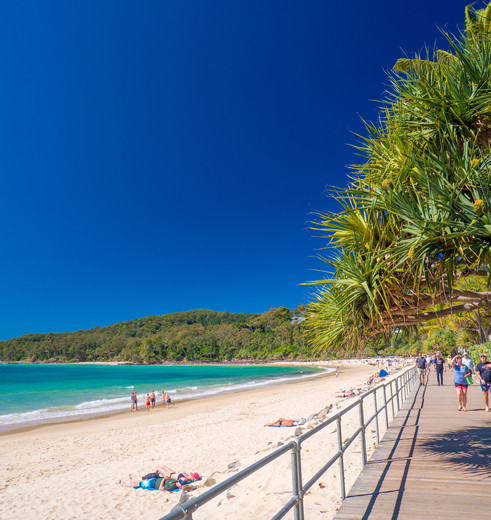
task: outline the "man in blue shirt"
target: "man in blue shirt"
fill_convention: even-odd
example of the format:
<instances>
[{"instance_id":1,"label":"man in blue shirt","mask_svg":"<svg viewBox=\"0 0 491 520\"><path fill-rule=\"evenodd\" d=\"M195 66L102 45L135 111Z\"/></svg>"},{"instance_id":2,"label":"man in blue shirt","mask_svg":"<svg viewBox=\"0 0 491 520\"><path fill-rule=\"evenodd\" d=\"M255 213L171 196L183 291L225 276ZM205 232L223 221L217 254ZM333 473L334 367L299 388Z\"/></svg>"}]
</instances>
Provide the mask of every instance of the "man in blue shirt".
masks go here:
<instances>
[{"instance_id":1,"label":"man in blue shirt","mask_svg":"<svg viewBox=\"0 0 491 520\"><path fill-rule=\"evenodd\" d=\"M480 380L481 388L483 392L485 405L485 411L488 412L490 411L489 404L489 395L491 391L491 364L488 362L486 354L480 354L480 361L476 368L476 373Z\"/></svg>"},{"instance_id":2,"label":"man in blue shirt","mask_svg":"<svg viewBox=\"0 0 491 520\"><path fill-rule=\"evenodd\" d=\"M435 366L435 371L436 373L438 386L443 386L443 373L445 370L445 363L443 359L441 357L439 353L436 353L436 354L435 358L433 362Z\"/></svg>"}]
</instances>

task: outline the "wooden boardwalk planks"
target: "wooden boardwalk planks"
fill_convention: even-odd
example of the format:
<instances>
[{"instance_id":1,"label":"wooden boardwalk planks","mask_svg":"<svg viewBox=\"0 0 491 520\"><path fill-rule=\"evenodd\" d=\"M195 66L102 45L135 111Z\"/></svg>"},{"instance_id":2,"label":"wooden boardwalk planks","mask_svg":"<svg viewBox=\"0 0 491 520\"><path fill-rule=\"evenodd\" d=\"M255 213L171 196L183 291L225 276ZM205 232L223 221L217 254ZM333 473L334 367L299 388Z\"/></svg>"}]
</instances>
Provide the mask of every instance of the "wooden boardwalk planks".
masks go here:
<instances>
[{"instance_id":1,"label":"wooden boardwalk planks","mask_svg":"<svg viewBox=\"0 0 491 520\"><path fill-rule=\"evenodd\" d=\"M387 520L448 519L454 517L460 509L459 504L468 503L471 509L488 512L491 508L491 414L484 412L484 404L480 386L475 384L469 388L468 412L458 412L452 373L444 373L445 386L437 386L435 374L431 373L428 384L414 389L392 424L335 516L335 520Z\"/></svg>"}]
</instances>

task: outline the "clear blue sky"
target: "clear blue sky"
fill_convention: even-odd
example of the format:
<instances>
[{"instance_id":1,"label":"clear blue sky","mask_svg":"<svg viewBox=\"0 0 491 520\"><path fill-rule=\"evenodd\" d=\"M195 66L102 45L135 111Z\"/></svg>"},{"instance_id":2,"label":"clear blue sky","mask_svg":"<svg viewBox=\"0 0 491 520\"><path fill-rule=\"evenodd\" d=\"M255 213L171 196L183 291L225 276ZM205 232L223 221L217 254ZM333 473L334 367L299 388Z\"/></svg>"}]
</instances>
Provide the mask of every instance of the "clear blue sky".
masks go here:
<instances>
[{"instance_id":1,"label":"clear blue sky","mask_svg":"<svg viewBox=\"0 0 491 520\"><path fill-rule=\"evenodd\" d=\"M324 187L347 184L348 164L358 161L350 145L358 141L352 132L362 132L360 116L374 120L385 88L385 71L405 52L410 55L442 39L437 26L453 32L463 23L465 1L361 2L237 0L183 0L47 2L17 0L0 6L0 117L1 215L2 228L0 263L1 283L0 340L28 333L72 331L157 314L200 308L236 312L263 312L278 305L293 308L309 300L311 289L299 283L318 277L314 270L323 266L314 258L322 244L308 228L313 211L333 209Z\"/></svg>"}]
</instances>

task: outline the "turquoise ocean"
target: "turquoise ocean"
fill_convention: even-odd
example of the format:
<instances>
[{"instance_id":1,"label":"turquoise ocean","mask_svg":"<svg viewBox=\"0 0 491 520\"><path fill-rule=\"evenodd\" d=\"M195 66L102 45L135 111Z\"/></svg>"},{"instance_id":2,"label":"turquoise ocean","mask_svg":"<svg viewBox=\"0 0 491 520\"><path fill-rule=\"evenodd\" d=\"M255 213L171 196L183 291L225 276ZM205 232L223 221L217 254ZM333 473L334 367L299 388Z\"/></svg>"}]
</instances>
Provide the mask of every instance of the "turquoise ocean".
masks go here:
<instances>
[{"instance_id":1,"label":"turquoise ocean","mask_svg":"<svg viewBox=\"0 0 491 520\"><path fill-rule=\"evenodd\" d=\"M0 432L35 425L41 423L83 419L91 416L115 413L129 409L131 392L136 391L139 397L139 406L145 407L145 394L155 391L159 404L162 390L166 391L174 402L266 386L321 375L326 369L313 367L246 365L139 366L131 365L18 364L0 364Z\"/></svg>"}]
</instances>

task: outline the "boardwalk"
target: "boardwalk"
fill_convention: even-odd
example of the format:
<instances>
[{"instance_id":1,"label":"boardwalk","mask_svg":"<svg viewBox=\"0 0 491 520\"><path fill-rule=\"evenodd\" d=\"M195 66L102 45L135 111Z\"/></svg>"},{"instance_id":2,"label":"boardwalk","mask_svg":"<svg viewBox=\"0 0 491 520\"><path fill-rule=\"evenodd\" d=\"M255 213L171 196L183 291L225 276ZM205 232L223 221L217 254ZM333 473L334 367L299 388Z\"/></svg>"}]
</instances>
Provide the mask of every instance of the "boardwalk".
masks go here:
<instances>
[{"instance_id":1,"label":"boardwalk","mask_svg":"<svg viewBox=\"0 0 491 520\"><path fill-rule=\"evenodd\" d=\"M336 515L334 520L400 520L465 518L477 515L489 516L491 508L491 413L485 413L481 388L475 384L469 389L468 412L458 412L453 381L453 373L445 372L445 386L438 388L434 372L430 377L428 384L423 387L417 387L408 399L389 429Z\"/></svg>"}]
</instances>

